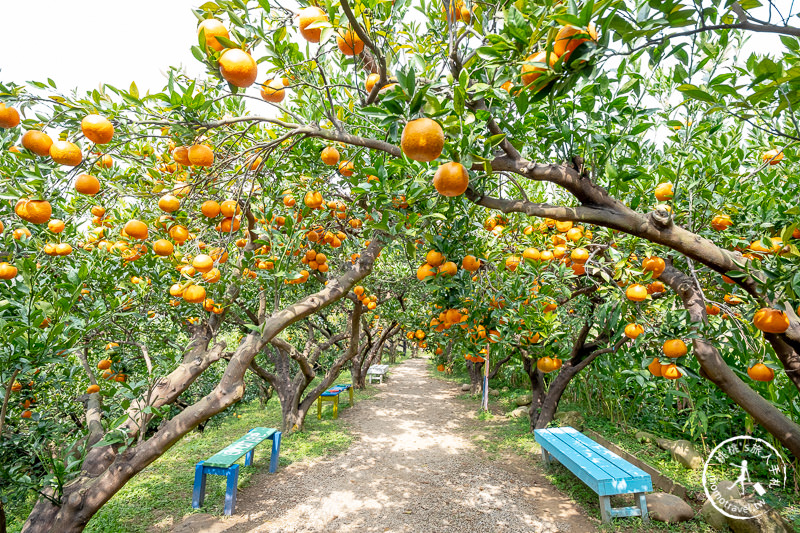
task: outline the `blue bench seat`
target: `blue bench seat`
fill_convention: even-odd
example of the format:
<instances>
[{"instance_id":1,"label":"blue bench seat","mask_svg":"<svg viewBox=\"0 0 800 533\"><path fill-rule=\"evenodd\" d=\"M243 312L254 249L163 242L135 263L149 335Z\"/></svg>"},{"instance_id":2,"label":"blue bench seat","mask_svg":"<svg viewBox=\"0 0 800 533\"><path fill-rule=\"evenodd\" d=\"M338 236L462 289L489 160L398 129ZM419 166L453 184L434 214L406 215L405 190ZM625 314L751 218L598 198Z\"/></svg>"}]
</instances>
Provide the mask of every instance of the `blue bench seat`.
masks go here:
<instances>
[{"instance_id":1,"label":"blue bench seat","mask_svg":"<svg viewBox=\"0 0 800 533\"><path fill-rule=\"evenodd\" d=\"M645 494L652 491L652 483L650 475L584 435L571 427L539 429L534 431L536 442L540 444L544 461L547 466L554 458L573 473L599 495L601 516L603 522L609 522L612 517L640 516L644 522L649 522ZM634 494L635 507L612 508L610 504L610 495Z\"/></svg>"}]
</instances>

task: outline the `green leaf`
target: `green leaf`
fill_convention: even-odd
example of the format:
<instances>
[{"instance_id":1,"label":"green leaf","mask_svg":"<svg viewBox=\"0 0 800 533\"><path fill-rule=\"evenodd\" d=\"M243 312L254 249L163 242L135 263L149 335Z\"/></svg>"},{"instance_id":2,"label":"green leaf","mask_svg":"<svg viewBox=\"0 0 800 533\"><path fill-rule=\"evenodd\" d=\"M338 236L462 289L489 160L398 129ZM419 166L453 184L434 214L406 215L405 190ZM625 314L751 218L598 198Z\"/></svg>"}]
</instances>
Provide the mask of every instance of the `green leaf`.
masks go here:
<instances>
[{"instance_id":1,"label":"green leaf","mask_svg":"<svg viewBox=\"0 0 800 533\"><path fill-rule=\"evenodd\" d=\"M137 99L139 98L139 92L135 82L132 81L130 86L130 90L129 91L132 96Z\"/></svg>"}]
</instances>

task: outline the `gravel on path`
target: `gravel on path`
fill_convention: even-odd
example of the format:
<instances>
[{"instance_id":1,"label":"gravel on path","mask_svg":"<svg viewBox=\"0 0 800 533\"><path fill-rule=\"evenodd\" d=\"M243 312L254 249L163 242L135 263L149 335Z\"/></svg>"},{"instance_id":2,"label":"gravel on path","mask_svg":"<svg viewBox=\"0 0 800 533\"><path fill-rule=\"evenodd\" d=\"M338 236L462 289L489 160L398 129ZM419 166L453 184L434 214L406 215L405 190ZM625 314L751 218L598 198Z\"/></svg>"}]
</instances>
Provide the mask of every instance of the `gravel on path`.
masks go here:
<instances>
[{"instance_id":1,"label":"gravel on path","mask_svg":"<svg viewBox=\"0 0 800 533\"><path fill-rule=\"evenodd\" d=\"M302 532L429 532L433 533L506 532L596 532L596 522L587 518L576 503L562 494L537 473L531 461L520 457L489 461L470 438L476 429L475 408L457 397L460 393L456 385L429 377L427 359L412 359L392 369L390 379L377 386L381 392L349 409L340 409L340 418L346 420L356 438L349 449L339 454L312 461L292 464L272 475L262 474L253 477L249 486L239 491L236 514L229 518L200 514L191 515L170 530L177 533Z\"/></svg>"}]
</instances>

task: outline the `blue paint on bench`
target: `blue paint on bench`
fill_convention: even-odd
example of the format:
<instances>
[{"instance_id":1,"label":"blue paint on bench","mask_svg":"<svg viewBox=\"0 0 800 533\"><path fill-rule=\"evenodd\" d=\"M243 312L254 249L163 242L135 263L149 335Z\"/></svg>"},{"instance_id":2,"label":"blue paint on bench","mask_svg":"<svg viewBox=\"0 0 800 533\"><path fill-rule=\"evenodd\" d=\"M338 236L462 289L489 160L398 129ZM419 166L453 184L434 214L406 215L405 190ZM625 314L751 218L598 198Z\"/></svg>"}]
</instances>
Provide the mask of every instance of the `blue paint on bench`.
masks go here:
<instances>
[{"instance_id":1,"label":"blue paint on bench","mask_svg":"<svg viewBox=\"0 0 800 533\"><path fill-rule=\"evenodd\" d=\"M351 407L354 403L352 384L338 384L328 389L322 393L320 395L317 399L318 411L318 419L321 419L322 409L322 402L325 401L333 402L333 418L338 418L338 404L339 396L342 392L347 391L349 392L349 398Z\"/></svg>"},{"instance_id":2,"label":"blue paint on bench","mask_svg":"<svg viewBox=\"0 0 800 533\"><path fill-rule=\"evenodd\" d=\"M196 466L192 502L192 507L196 509L203 505L206 489L206 474L226 476L226 489L224 513L230 516L235 512L236 495L240 465L234 463L245 455L245 466L251 466L254 456L254 448L266 439L272 440L272 446L269 473L275 473L278 465L281 437L281 432L271 428L253 428L245 435L207 460L199 461Z\"/></svg>"},{"instance_id":3,"label":"blue paint on bench","mask_svg":"<svg viewBox=\"0 0 800 533\"><path fill-rule=\"evenodd\" d=\"M644 493L653 491L650 475L587 437L571 427L562 428L540 429L535 430L535 440L541 445L544 461L548 465L551 457L557 460L597 493L600 498L602 521L607 522L611 516L642 516L643 521L648 520ZM634 494L638 506L611 510L609 496L620 494Z\"/></svg>"}]
</instances>

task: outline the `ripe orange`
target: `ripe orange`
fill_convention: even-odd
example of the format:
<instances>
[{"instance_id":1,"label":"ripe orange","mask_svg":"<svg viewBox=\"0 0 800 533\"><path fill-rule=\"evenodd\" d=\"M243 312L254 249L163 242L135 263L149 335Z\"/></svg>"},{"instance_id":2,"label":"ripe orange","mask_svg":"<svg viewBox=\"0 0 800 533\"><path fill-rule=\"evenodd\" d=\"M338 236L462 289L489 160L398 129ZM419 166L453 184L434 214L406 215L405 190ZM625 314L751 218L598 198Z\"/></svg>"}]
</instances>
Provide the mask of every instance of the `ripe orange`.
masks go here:
<instances>
[{"instance_id":1,"label":"ripe orange","mask_svg":"<svg viewBox=\"0 0 800 533\"><path fill-rule=\"evenodd\" d=\"M330 166L336 165L339 161L340 155L337 149L332 146L327 146L321 151L320 157L323 163Z\"/></svg>"},{"instance_id":2,"label":"ripe orange","mask_svg":"<svg viewBox=\"0 0 800 533\"><path fill-rule=\"evenodd\" d=\"M49 221L52 214L52 209L49 201L39 200L20 199L15 206L15 212L21 219L34 224L43 224Z\"/></svg>"},{"instance_id":3,"label":"ripe orange","mask_svg":"<svg viewBox=\"0 0 800 533\"><path fill-rule=\"evenodd\" d=\"M212 200L206 200L201 206L201 211L203 215L209 218L214 218L219 215L221 211L221 207L216 201Z\"/></svg>"},{"instance_id":4,"label":"ripe orange","mask_svg":"<svg viewBox=\"0 0 800 533\"><path fill-rule=\"evenodd\" d=\"M570 257L572 261L579 264L583 264L588 260L589 256L589 252L584 248L576 248L571 252Z\"/></svg>"},{"instance_id":5,"label":"ripe orange","mask_svg":"<svg viewBox=\"0 0 800 533\"><path fill-rule=\"evenodd\" d=\"M640 284L633 284L627 288L626 292L626 296L630 301L640 302L646 299L647 295L647 291L646 287Z\"/></svg>"},{"instance_id":6,"label":"ripe orange","mask_svg":"<svg viewBox=\"0 0 800 533\"><path fill-rule=\"evenodd\" d=\"M435 267L427 263L425 263L419 267L416 273L418 280L422 281L429 277L434 277L437 271Z\"/></svg>"},{"instance_id":7,"label":"ripe orange","mask_svg":"<svg viewBox=\"0 0 800 533\"><path fill-rule=\"evenodd\" d=\"M666 266L665 262L662 258L655 256L643 259L642 266L644 272L652 272L652 278L655 279L659 277L663 272Z\"/></svg>"},{"instance_id":8,"label":"ripe orange","mask_svg":"<svg viewBox=\"0 0 800 533\"><path fill-rule=\"evenodd\" d=\"M90 114L83 118L81 125L82 132L86 138L96 144L106 144L112 140L114 133L114 128L110 121L104 117L97 114Z\"/></svg>"},{"instance_id":9,"label":"ripe orange","mask_svg":"<svg viewBox=\"0 0 800 533\"><path fill-rule=\"evenodd\" d=\"M308 191L304 197L304 204L310 208L315 209L321 207L323 203L323 197L319 191Z\"/></svg>"},{"instance_id":10,"label":"ripe orange","mask_svg":"<svg viewBox=\"0 0 800 533\"><path fill-rule=\"evenodd\" d=\"M206 297L206 291L203 287L196 285L191 285L183 291L183 298L186 302L191 303L200 303L204 301Z\"/></svg>"},{"instance_id":11,"label":"ripe orange","mask_svg":"<svg viewBox=\"0 0 800 533\"><path fill-rule=\"evenodd\" d=\"M475 272L480 268L481 264L480 260L472 255L468 255L463 258L462 263L462 268L470 272Z\"/></svg>"},{"instance_id":12,"label":"ripe orange","mask_svg":"<svg viewBox=\"0 0 800 533\"><path fill-rule=\"evenodd\" d=\"M564 55L563 62L567 63L571 55L580 44L590 41L597 41L597 34L595 25L591 22L587 28L581 28L570 25L563 26L559 31L553 46L553 50L559 57Z\"/></svg>"},{"instance_id":13,"label":"ripe orange","mask_svg":"<svg viewBox=\"0 0 800 533\"><path fill-rule=\"evenodd\" d=\"M772 149L762 154L762 161L766 163L767 161L771 165L778 164L784 157L783 152L776 149Z\"/></svg>"},{"instance_id":14,"label":"ripe orange","mask_svg":"<svg viewBox=\"0 0 800 533\"><path fill-rule=\"evenodd\" d=\"M219 59L220 71L223 78L236 87L245 88L251 86L256 80L258 73L257 62L246 52L237 48L233 48L224 52Z\"/></svg>"},{"instance_id":15,"label":"ripe orange","mask_svg":"<svg viewBox=\"0 0 800 533\"><path fill-rule=\"evenodd\" d=\"M426 261L430 266L437 267L441 265L444 261L444 255L439 252L434 250L430 250L426 255Z\"/></svg>"},{"instance_id":16,"label":"ripe orange","mask_svg":"<svg viewBox=\"0 0 800 533\"><path fill-rule=\"evenodd\" d=\"M655 281L647 285L647 294L654 294L664 292L666 288L663 282Z\"/></svg>"},{"instance_id":17,"label":"ripe orange","mask_svg":"<svg viewBox=\"0 0 800 533\"><path fill-rule=\"evenodd\" d=\"M673 358L678 358L686 355L688 350L686 344L680 339L671 339L664 342L662 349L663 353L668 357Z\"/></svg>"},{"instance_id":18,"label":"ripe orange","mask_svg":"<svg viewBox=\"0 0 800 533\"><path fill-rule=\"evenodd\" d=\"M24 238L29 238L31 237L31 233L28 229L23 227L24 228L19 228L15 229L12 233L13 238L16 240L21 240Z\"/></svg>"},{"instance_id":19,"label":"ripe orange","mask_svg":"<svg viewBox=\"0 0 800 533\"><path fill-rule=\"evenodd\" d=\"M521 76L523 85L527 87L536 81L541 75L554 66L557 61L559 56L554 53L547 54L544 50L526 57L526 63L522 65ZM530 87L532 91L536 85ZM530 63L537 63L535 65ZM545 64L548 66L543 66Z\"/></svg>"},{"instance_id":20,"label":"ripe orange","mask_svg":"<svg viewBox=\"0 0 800 533\"><path fill-rule=\"evenodd\" d=\"M24 410L20 416L24 419L28 419L32 417L32 411L28 410Z\"/></svg>"},{"instance_id":21,"label":"ripe orange","mask_svg":"<svg viewBox=\"0 0 800 533\"><path fill-rule=\"evenodd\" d=\"M5 280L9 280L15 278L18 272L18 268L12 265L7 262L0 262L0 279Z\"/></svg>"},{"instance_id":22,"label":"ripe orange","mask_svg":"<svg viewBox=\"0 0 800 533\"><path fill-rule=\"evenodd\" d=\"M20 121L20 116L17 110L12 107L8 107L4 104L0 102L0 128L8 129L13 128L19 125Z\"/></svg>"},{"instance_id":23,"label":"ripe orange","mask_svg":"<svg viewBox=\"0 0 800 533\"><path fill-rule=\"evenodd\" d=\"M658 377L662 377L662 366L658 358L654 358L652 362L647 367L651 374Z\"/></svg>"},{"instance_id":24,"label":"ripe orange","mask_svg":"<svg viewBox=\"0 0 800 533\"><path fill-rule=\"evenodd\" d=\"M206 282L210 283L214 283L218 282L221 278L221 273L219 269L215 268L212 268L206 272L202 273L202 277Z\"/></svg>"},{"instance_id":25,"label":"ripe orange","mask_svg":"<svg viewBox=\"0 0 800 533\"><path fill-rule=\"evenodd\" d=\"M283 84L281 80L277 78L268 81L262 84L260 93L263 100L273 103L280 103L285 97L285 92Z\"/></svg>"},{"instance_id":26,"label":"ripe orange","mask_svg":"<svg viewBox=\"0 0 800 533\"><path fill-rule=\"evenodd\" d=\"M451 261L447 261L440 266L438 270L438 274L452 276L457 274L457 265Z\"/></svg>"},{"instance_id":27,"label":"ripe orange","mask_svg":"<svg viewBox=\"0 0 800 533\"><path fill-rule=\"evenodd\" d=\"M724 231L733 224L731 218L726 214L721 214L714 217L711 222L711 226L714 230L719 231Z\"/></svg>"},{"instance_id":28,"label":"ripe orange","mask_svg":"<svg viewBox=\"0 0 800 533\"><path fill-rule=\"evenodd\" d=\"M630 323L625 327L624 332L627 337L631 339L635 339L644 332L644 329L640 324Z\"/></svg>"},{"instance_id":29,"label":"ripe orange","mask_svg":"<svg viewBox=\"0 0 800 533\"><path fill-rule=\"evenodd\" d=\"M241 217L225 217L220 223L220 231L223 233L229 233L233 231L238 231L241 226Z\"/></svg>"},{"instance_id":30,"label":"ripe orange","mask_svg":"<svg viewBox=\"0 0 800 533\"><path fill-rule=\"evenodd\" d=\"M343 28L339 30L337 37L337 46L342 53L346 56L352 56L360 54L363 50L365 44L352 28Z\"/></svg>"},{"instance_id":31,"label":"ripe orange","mask_svg":"<svg viewBox=\"0 0 800 533\"><path fill-rule=\"evenodd\" d=\"M219 36L228 39L230 38L229 32L219 20L213 19L206 19L201 22L198 27L198 38L202 31L205 36L206 46L218 51L221 51L226 47L216 39Z\"/></svg>"},{"instance_id":32,"label":"ripe orange","mask_svg":"<svg viewBox=\"0 0 800 533\"><path fill-rule=\"evenodd\" d=\"M180 200L176 197L170 194L166 194L159 199L158 205L160 209L166 212L171 213L176 211L180 209Z\"/></svg>"},{"instance_id":33,"label":"ripe orange","mask_svg":"<svg viewBox=\"0 0 800 533\"><path fill-rule=\"evenodd\" d=\"M46 134L37 130L28 130L23 136L21 141L24 148L25 148L39 156L44 157L49 155L49 150L53 143L52 139Z\"/></svg>"},{"instance_id":34,"label":"ripe orange","mask_svg":"<svg viewBox=\"0 0 800 533\"><path fill-rule=\"evenodd\" d=\"M71 245L67 243L60 243L56 245L55 250L56 255L61 256L65 256L71 254L73 250Z\"/></svg>"},{"instance_id":35,"label":"ripe orange","mask_svg":"<svg viewBox=\"0 0 800 533\"><path fill-rule=\"evenodd\" d=\"M191 165L198 166L209 167L213 165L214 161L214 152L209 146L201 144L194 144L188 150L188 160Z\"/></svg>"},{"instance_id":36,"label":"ripe orange","mask_svg":"<svg viewBox=\"0 0 800 533\"><path fill-rule=\"evenodd\" d=\"M435 160L440 156L444 146L444 133L440 125L436 122L428 118L424 117L408 122L404 128L401 137L401 149L406 156L413 160L423 162L429 162Z\"/></svg>"},{"instance_id":37,"label":"ripe orange","mask_svg":"<svg viewBox=\"0 0 800 533\"><path fill-rule=\"evenodd\" d=\"M529 248L524 249L522 255L523 259L531 261L538 261L541 259L541 255L538 249L531 247L527 247Z\"/></svg>"},{"instance_id":38,"label":"ripe orange","mask_svg":"<svg viewBox=\"0 0 800 533\"><path fill-rule=\"evenodd\" d=\"M505 263L506 268L510 271L513 272L516 270L520 262L520 257L516 255L511 255L506 258Z\"/></svg>"},{"instance_id":39,"label":"ripe orange","mask_svg":"<svg viewBox=\"0 0 800 533\"><path fill-rule=\"evenodd\" d=\"M371 93L373 88L380 79L380 75L377 73L372 73L368 75L368 76L365 82L365 88L367 93Z\"/></svg>"},{"instance_id":40,"label":"ripe orange","mask_svg":"<svg viewBox=\"0 0 800 533\"><path fill-rule=\"evenodd\" d=\"M124 227L124 231L133 239L142 240L146 239L148 235L148 226L144 222L134 219L127 222Z\"/></svg>"},{"instance_id":41,"label":"ripe orange","mask_svg":"<svg viewBox=\"0 0 800 533\"><path fill-rule=\"evenodd\" d=\"M666 365L663 365L661 369L662 374L661 374L664 378L669 379L678 379L683 375L675 364L670 364Z\"/></svg>"},{"instance_id":42,"label":"ripe orange","mask_svg":"<svg viewBox=\"0 0 800 533\"><path fill-rule=\"evenodd\" d=\"M768 382L773 380L775 376L774 370L767 366L762 363L757 363L748 369L747 373L750 378L754 380L764 382Z\"/></svg>"},{"instance_id":43,"label":"ripe orange","mask_svg":"<svg viewBox=\"0 0 800 533\"><path fill-rule=\"evenodd\" d=\"M189 147L185 146L178 146L173 150L172 154L174 159L176 163L186 166L190 166L191 163L188 157L188 153Z\"/></svg>"},{"instance_id":44,"label":"ripe orange","mask_svg":"<svg viewBox=\"0 0 800 533\"><path fill-rule=\"evenodd\" d=\"M308 28L308 26L317 22L328 22L328 16L324 11L317 7L312 6L302 9L299 14L299 30L302 37L308 41L314 43L319 43L321 36L321 28Z\"/></svg>"},{"instance_id":45,"label":"ripe orange","mask_svg":"<svg viewBox=\"0 0 800 533\"><path fill-rule=\"evenodd\" d=\"M720 308L716 305L712 304L707 304L706 307L706 311L708 315L717 315L721 312Z\"/></svg>"},{"instance_id":46,"label":"ripe orange","mask_svg":"<svg viewBox=\"0 0 800 533\"><path fill-rule=\"evenodd\" d=\"M76 191L81 194L92 196L98 193L100 189L100 182L96 177L86 174L80 174L77 178L74 186Z\"/></svg>"},{"instance_id":47,"label":"ripe orange","mask_svg":"<svg viewBox=\"0 0 800 533\"><path fill-rule=\"evenodd\" d=\"M670 199L674 196L672 183L664 182L666 183L661 183L655 188L654 193L657 200L661 201L665 201Z\"/></svg>"},{"instance_id":48,"label":"ripe orange","mask_svg":"<svg viewBox=\"0 0 800 533\"><path fill-rule=\"evenodd\" d=\"M469 185L469 176L466 169L462 164L455 162L449 162L440 166L435 173L433 180L433 184L438 193L444 196L451 197L459 196L465 192Z\"/></svg>"},{"instance_id":49,"label":"ripe orange","mask_svg":"<svg viewBox=\"0 0 800 533\"><path fill-rule=\"evenodd\" d=\"M214 261L209 255L203 254L199 254L192 260L192 265L198 272L205 273L209 271L213 268Z\"/></svg>"},{"instance_id":50,"label":"ripe orange","mask_svg":"<svg viewBox=\"0 0 800 533\"><path fill-rule=\"evenodd\" d=\"M344 161L340 162L338 169L339 173L345 177L349 177L353 175L354 171L354 162L347 160L349 161Z\"/></svg>"},{"instance_id":51,"label":"ripe orange","mask_svg":"<svg viewBox=\"0 0 800 533\"><path fill-rule=\"evenodd\" d=\"M547 356L540 358L537 362L537 367L541 372L545 373L549 373L557 369L557 364L554 359Z\"/></svg>"},{"instance_id":52,"label":"ripe orange","mask_svg":"<svg viewBox=\"0 0 800 533\"><path fill-rule=\"evenodd\" d=\"M80 164L82 160L82 154L80 148L73 143L66 141L56 141L50 146L49 154L53 161L59 164L67 166L76 166Z\"/></svg>"},{"instance_id":53,"label":"ripe orange","mask_svg":"<svg viewBox=\"0 0 800 533\"><path fill-rule=\"evenodd\" d=\"M766 333L780 334L786 332L790 325L788 317L783 311L771 308L760 308L755 314L753 320L754 325L760 330Z\"/></svg>"},{"instance_id":54,"label":"ripe orange","mask_svg":"<svg viewBox=\"0 0 800 533\"><path fill-rule=\"evenodd\" d=\"M57 234L63 232L65 228L65 224L62 220L56 219L51 219L48 223L48 229L52 232Z\"/></svg>"},{"instance_id":55,"label":"ripe orange","mask_svg":"<svg viewBox=\"0 0 800 533\"><path fill-rule=\"evenodd\" d=\"M93 394L99 392L100 388L98 384L94 384L87 387L86 392L88 394Z\"/></svg>"}]
</instances>

